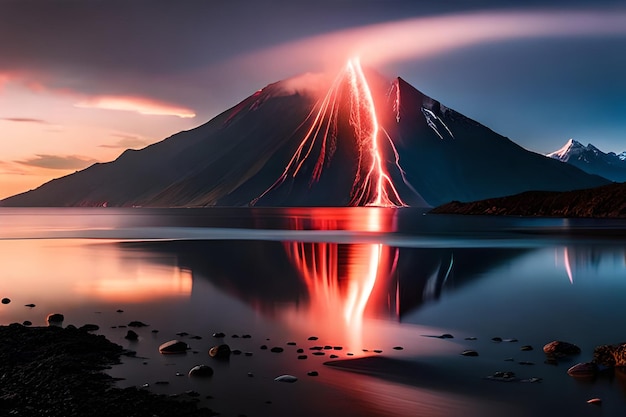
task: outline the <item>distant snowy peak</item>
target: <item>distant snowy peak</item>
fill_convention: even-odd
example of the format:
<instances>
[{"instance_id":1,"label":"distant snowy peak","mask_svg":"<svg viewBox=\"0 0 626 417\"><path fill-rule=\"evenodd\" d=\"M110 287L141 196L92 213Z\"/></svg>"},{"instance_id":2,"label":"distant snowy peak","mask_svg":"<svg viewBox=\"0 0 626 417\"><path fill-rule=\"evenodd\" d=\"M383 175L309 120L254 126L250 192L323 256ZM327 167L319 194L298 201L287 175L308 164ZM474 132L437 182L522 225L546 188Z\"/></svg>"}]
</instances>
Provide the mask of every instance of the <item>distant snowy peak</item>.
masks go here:
<instances>
[{"instance_id":1,"label":"distant snowy peak","mask_svg":"<svg viewBox=\"0 0 626 417\"><path fill-rule=\"evenodd\" d=\"M553 152L546 155L548 157L566 162L574 155L578 155L588 149L581 143L573 139L569 139L563 147Z\"/></svg>"},{"instance_id":2,"label":"distant snowy peak","mask_svg":"<svg viewBox=\"0 0 626 417\"><path fill-rule=\"evenodd\" d=\"M589 173L599 175L611 180L619 182L626 181L626 151L619 154L612 152L606 153L600 150L592 144L584 145L576 140L570 139L563 147L556 151L548 154L545 156L571 164Z\"/></svg>"}]
</instances>

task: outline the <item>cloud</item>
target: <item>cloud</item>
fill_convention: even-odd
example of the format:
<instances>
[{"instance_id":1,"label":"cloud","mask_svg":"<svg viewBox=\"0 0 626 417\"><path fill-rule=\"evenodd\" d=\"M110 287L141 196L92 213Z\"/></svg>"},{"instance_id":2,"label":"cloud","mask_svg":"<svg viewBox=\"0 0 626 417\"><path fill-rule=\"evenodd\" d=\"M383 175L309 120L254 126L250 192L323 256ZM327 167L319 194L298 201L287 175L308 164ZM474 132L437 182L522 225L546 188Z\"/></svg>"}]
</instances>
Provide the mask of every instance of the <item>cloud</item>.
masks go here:
<instances>
[{"instance_id":1,"label":"cloud","mask_svg":"<svg viewBox=\"0 0 626 417\"><path fill-rule=\"evenodd\" d=\"M560 10L477 12L439 16L421 17L376 24L333 32L291 42L240 56L224 64L231 67L252 66L257 71L281 73L288 69L298 73L316 67L337 69L353 56L359 56L364 65L380 65L432 57L470 46L511 40L552 38L577 36L584 37L626 36L626 10L622 9L576 11Z\"/></svg>"},{"instance_id":2,"label":"cloud","mask_svg":"<svg viewBox=\"0 0 626 417\"><path fill-rule=\"evenodd\" d=\"M45 120L36 118L14 117L10 117L8 118L0 118L0 120L19 123L28 123L45 124L49 124L51 123Z\"/></svg>"},{"instance_id":3,"label":"cloud","mask_svg":"<svg viewBox=\"0 0 626 417\"><path fill-rule=\"evenodd\" d=\"M76 107L83 108L89 108L128 111L135 112L143 115L172 116L183 118L192 118L196 116L194 111L190 109L161 101L156 100L143 97L119 96L108 96L95 96L79 102L75 104Z\"/></svg>"},{"instance_id":4,"label":"cloud","mask_svg":"<svg viewBox=\"0 0 626 417\"><path fill-rule=\"evenodd\" d=\"M66 156L43 154L37 154L35 157L23 160L19 160L14 162L24 165L42 168L62 170L82 169L99 161L89 158L76 155L70 155Z\"/></svg>"},{"instance_id":5,"label":"cloud","mask_svg":"<svg viewBox=\"0 0 626 417\"><path fill-rule=\"evenodd\" d=\"M139 136L130 134L120 133L116 133L111 135L112 136L120 138L113 144L103 144L98 146L104 148L119 149L133 149L142 148L148 145L149 141Z\"/></svg>"}]
</instances>

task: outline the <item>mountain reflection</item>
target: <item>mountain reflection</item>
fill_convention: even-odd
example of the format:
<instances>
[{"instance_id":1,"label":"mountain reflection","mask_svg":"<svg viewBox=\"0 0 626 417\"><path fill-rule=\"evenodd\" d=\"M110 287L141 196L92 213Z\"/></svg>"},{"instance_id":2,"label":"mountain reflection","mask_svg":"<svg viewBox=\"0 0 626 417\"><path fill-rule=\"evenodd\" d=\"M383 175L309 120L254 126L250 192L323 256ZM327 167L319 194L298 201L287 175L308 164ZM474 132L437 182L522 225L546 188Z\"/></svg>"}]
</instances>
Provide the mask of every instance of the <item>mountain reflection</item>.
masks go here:
<instances>
[{"instance_id":1,"label":"mountain reflection","mask_svg":"<svg viewBox=\"0 0 626 417\"><path fill-rule=\"evenodd\" d=\"M121 244L128 249L133 248L175 256L180 267L190 271L194 280L207 280L226 293L239 299L266 315L282 319L320 322L326 320L340 332L347 328L358 329L364 317L381 318L401 321L404 315L426 303L439 299L444 289L455 290L480 277L482 273L525 253L530 249L504 248L418 248L395 247L382 243L390 236L397 232L397 210L381 208L297 208L283 210L277 218L257 219L255 226L263 229L269 222L274 228L279 222L282 229L290 230L311 231L311 241L205 240L142 242L128 242ZM355 232L355 236L368 238L357 243L335 243L332 232L337 230ZM329 231L328 239L318 233Z\"/></svg>"}]
</instances>

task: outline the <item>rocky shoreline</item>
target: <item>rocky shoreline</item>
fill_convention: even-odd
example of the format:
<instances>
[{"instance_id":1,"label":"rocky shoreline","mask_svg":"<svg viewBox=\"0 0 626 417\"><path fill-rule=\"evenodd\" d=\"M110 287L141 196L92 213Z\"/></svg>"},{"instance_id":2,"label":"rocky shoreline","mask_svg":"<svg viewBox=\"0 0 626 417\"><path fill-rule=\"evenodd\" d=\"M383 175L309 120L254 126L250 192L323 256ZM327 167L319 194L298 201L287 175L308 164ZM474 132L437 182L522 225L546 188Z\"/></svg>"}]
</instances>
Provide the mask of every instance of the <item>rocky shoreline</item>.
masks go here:
<instances>
[{"instance_id":1,"label":"rocky shoreline","mask_svg":"<svg viewBox=\"0 0 626 417\"><path fill-rule=\"evenodd\" d=\"M184 395L174 398L135 388L120 389L114 386L115 380L102 371L119 362L122 355L133 355L120 346L109 341L104 336L92 334L86 329L79 329L73 326L28 327L17 323L0 327L0 402L0 415L21 416L76 417L80 416L107 417L115 416L134 417L172 416L195 417L216 415L208 408L198 408L193 397Z\"/></svg>"}]
</instances>

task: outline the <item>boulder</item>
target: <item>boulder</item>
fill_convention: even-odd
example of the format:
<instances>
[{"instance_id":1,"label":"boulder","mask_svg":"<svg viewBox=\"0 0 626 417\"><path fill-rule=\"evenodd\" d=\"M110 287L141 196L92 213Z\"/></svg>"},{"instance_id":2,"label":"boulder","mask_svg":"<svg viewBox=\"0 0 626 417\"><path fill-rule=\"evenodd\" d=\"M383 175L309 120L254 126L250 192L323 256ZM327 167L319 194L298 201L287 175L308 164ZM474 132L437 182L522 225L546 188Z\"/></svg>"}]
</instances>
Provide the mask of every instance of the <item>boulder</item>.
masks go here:
<instances>
[{"instance_id":1,"label":"boulder","mask_svg":"<svg viewBox=\"0 0 626 417\"><path fill-rule=\"evenodd\" d=\"M595 347L593 354L593 361L594 363L608 367L622 367L626 366L626 343L615 345L603 345Z\"/></svg>"}]
</instances>

